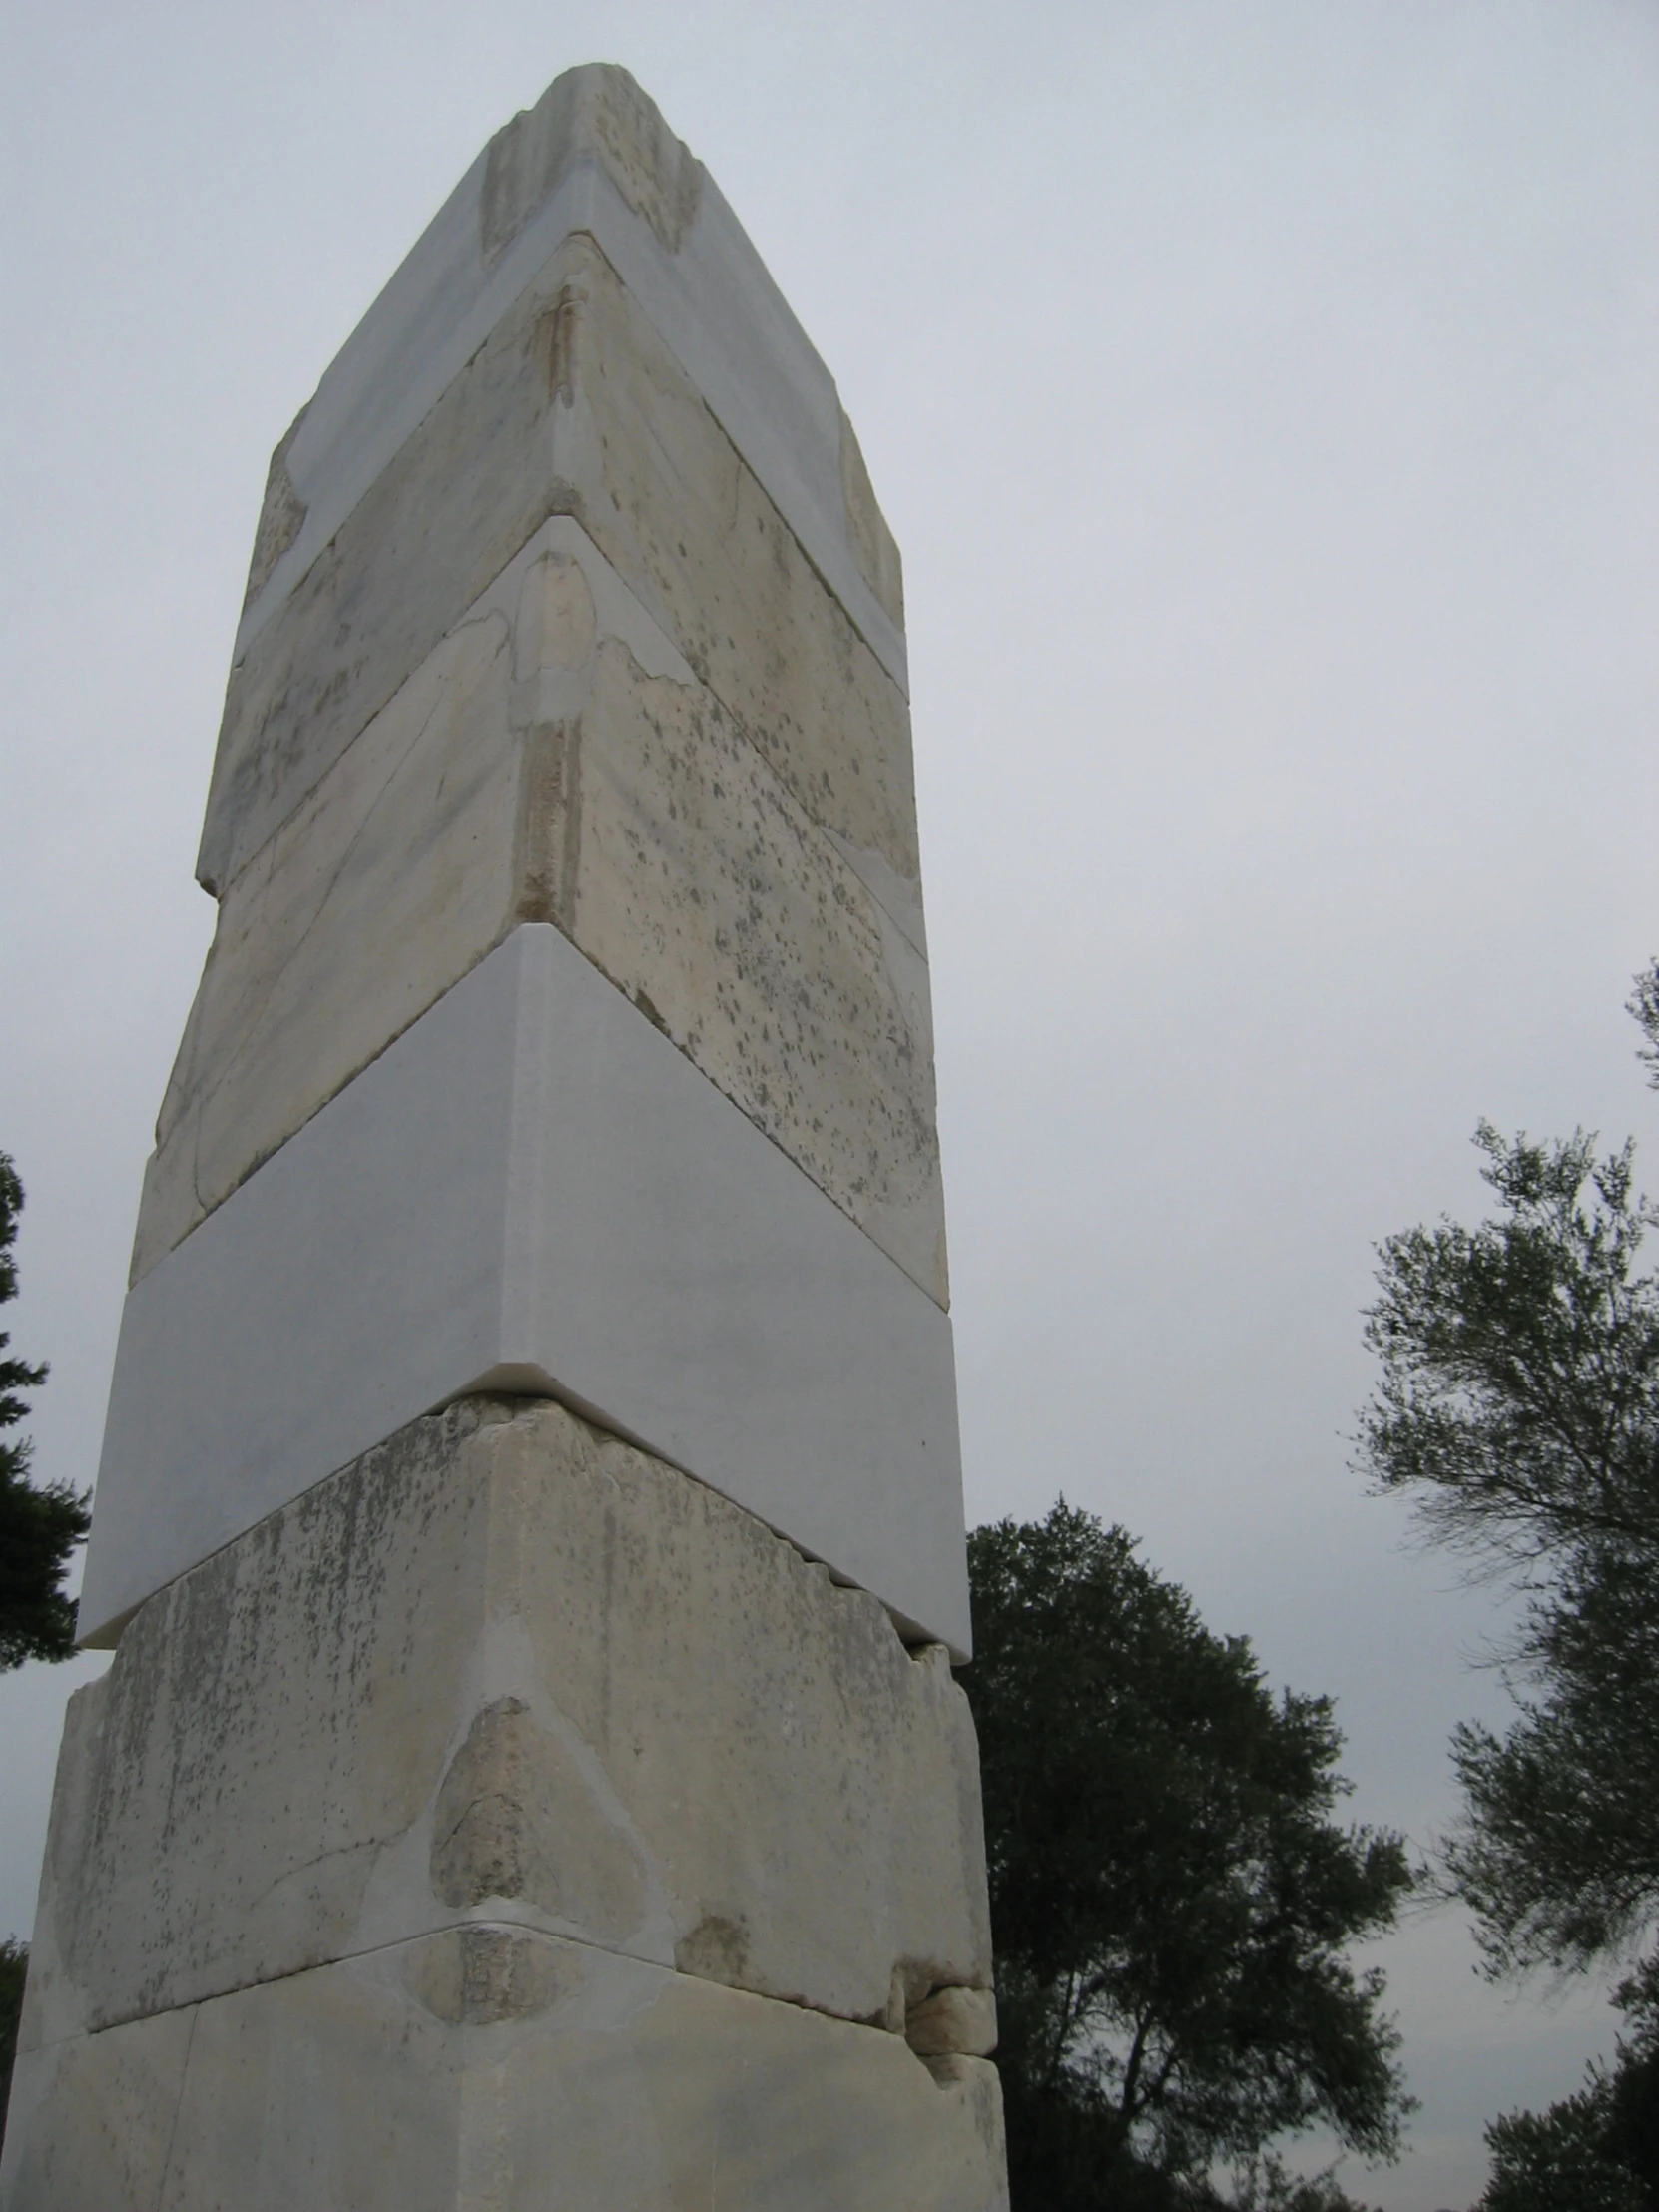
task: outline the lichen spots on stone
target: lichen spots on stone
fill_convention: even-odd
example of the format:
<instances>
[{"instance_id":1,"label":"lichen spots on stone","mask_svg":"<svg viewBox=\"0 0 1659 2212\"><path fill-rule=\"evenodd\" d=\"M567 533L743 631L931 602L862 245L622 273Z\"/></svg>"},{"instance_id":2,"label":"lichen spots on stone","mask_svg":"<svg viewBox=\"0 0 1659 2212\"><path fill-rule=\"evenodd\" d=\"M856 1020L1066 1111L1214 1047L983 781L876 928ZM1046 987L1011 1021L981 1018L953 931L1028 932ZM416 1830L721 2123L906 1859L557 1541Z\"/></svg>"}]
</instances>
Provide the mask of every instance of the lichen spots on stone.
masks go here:
<instances>
[{"instance_id":1,"label":"lichen spots on stone","mask_svg":"<svg viewBox=\"0 0 1659 2212\"><path fill-rule=\"evenodd\" d=\"M634 1003L652 1024L656 1028L664 1034L668 1034L667 1023L651 998L643 989L636 988L632 995Z\"/></svg>"},{"instance_id":2,"label":"lichen spots on stone","mask_svg":"<svg viewBox=\"0 0 1659 2212\"><path fill-rule=\"evenodd\" d=\"M750 1934L741 1919L719 1913L706 1915L691 1932L675 1944L675 1964L679 1971L734 1987L748 1987Z\"/></svg>"}]
</instances>

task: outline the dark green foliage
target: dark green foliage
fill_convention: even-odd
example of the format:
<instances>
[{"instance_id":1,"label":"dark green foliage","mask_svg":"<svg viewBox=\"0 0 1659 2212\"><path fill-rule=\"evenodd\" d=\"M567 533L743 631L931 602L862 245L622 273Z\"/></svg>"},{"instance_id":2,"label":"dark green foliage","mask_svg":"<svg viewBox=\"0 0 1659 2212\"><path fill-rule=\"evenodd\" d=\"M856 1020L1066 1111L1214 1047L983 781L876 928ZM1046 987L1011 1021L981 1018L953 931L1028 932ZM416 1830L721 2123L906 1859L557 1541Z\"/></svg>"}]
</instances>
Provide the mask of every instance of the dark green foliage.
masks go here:
<instances>
[{"instance_id":1,"label":"dark green foliage","mask_svg":"<svg viewBox=\"0 0 1659 2212\"><path fill-rule=\"evenodd\" d=\"M27 1439L0 1436L0 1671L15 1668L28 1658L59 1660L71 1656L75 1647L75 1605L63 1594L62 1583L75 1548L84 1539L91 1521L86 1498L61 1481L36 1487L27 1479L32 1447ZM12 1250L25 1195L10 1156L0 1152L0 1306L16 1297L17 1279ZM47 1380L47 1366L0 1357L0 1432L16 1427L28 1412L23 1392L39 1387ZM10 1336L0 1332L0 1355L6 1353Z\"/></svg>"},{"instance_id":2,"label":"dark green foliage","mask_svg":"<svg viewBox=\"0 0 1659 2212\"><path fill-rule=\"evenodd\" d=\"M1485 2132L1493 2163L1492 2177L1480 2202L1480 2212L1645 2212L1646 2198L1635 2178L1608 2154L1605 2145L1607 2114L1605 2084L1599 2081L1541 2115L1524 2112L1507 2115L1489 2124Z\"/></svg>"},{"instance_id":3,"label":"dark green foliage","mask_svg":"<svg viewBox=\"0 0 1659 2212\"><path fill-rule=\"evenodd\" d=\"M983 1526L969 1538L976 1658L963 1678L978 1726L983 1774L1003 2078L1015 2212L1221 2204L1204 2178L1214 2166L1253 2161L1273 2138L1323 2123L1368 2158L1393 2155L1405 2102L1377 1973L1357 1976L1343 1955L1351 1939L1388 1928L1411 1878L1397 1838L1338 1828L1329 1817L1344 1786L1335 1769L1341 1746L1329 1699L1270 1694L1248 1642L1210 1635L1186 1595L1139 1561L1132 1538L1060 1503L1043 1523ZM1314 2208L1346 2201L1327 2184L1292 2185L1274 2166L1258 2163L1243 2201Z\"/></svg>"},{"instance_id":4,"label":"dark green foliage","mask_svg":"<svg viewBox=\"0 0 1659 2212\"><path fill-rule=\"evenodd\" d=\"M1513 1589L1517 1623L1498 1656L1519 1711L1506 1733L1463 1725L1452 1739L1466 1810L1443 1855L1445 1888L1471 1906L1492 1972L1580 1967L1624 1951L1659 1925L1659 1281L1638 1264L1655 1212L1634 1190L1631 1144L1598 1159L1592 1136L1551 1143L1505 1139L1483 1122L1476 1137L1500 1211L1471 1232L1448 1220L1386 1240L1366 1335L1382 1363L1382 1384L1362 1418L1361 1462L1380 1487L1411 1496L1425 1531ZM1483 2212L1659 2212L1659 1961L1651 1961L1618 1992L1631 2030L1611 2068L1591 2067L1584 2090L1541 2113L1510 2113L1487 2129L1494 2169ZM1659 1085L1659 962L1638 978L1630 1005L1648 1040L1642 1056Z\"/></svg>"},{"instance_id":5,"label":"dark green foliage","mask_svg":"<svg viewBox=\"0 0 1659 2212\"><path fill-rule=\"evenodd\" d=\"M1427 1530L1504 1569L1595 1555L1602 1545L1650 1553L1659 1543L1659 1498L1654 1453L1659 1431L1659 1292L1635 1267L1648 1213L1633 1191L1632 1145L1597 1161L1593 1138L1579 1131L1567 1142L1508 1141L1483 1121L1475 1139L1502 1214L1471 1231L1449 1221L1388 1238L1380 1249L1380 1299L1368 1313L1367 1341L1382 1360L1383 1381L1363 1421L1368 1464L1385 1488L1413 1487Z\"/></svg>"},{"instance_id":6,"label":"dark green foliage","mask_svg":"<svg viewBox=\"0 0 1659 2212\"><path fill-rule=\"evenodd\" d=\"M1208 2190L1193 2201L1204 2212L1207 2199L1227 2212L1368 2212L1366 2208L1347 2195L1329 2172L1307 2177L1292 2176L1278 2159L1269 2154L1235 2171L1225 2195Z\"/></svg>"},{"instance_id":7,"label":"dark green foliage","mask_svg":"<svg viewBox=\"0 0 1659 2212\"><path fill-rule=\"evenodd\" d=\"M1617 2060L1609 2078L1605 2148L1638 2181L1642 2191L1642 2212L1659 2212L1659 1967L1650 1961L1619 1990L1617 2000L1634 2030L1628 2040L1621 2040Z\"/></svg>"},{"instance_id":8,"label":"dark green foliage","mask_svg":"<svg viewBox=\"0 0 1659 2212\"><path fill-rule=\"evenodd\" d=\"M14 1938L0 1938L0 2141L3 2141L6 2114L16 2049L28 1956L28 1945Z\"/></svg>"},{"instance_id":9,"label":"dark green foliage","mask_svg":"<svg viewBox=\"0 0 1659 2212\"><path fill-rule=\"evenodd\" d=\"M1659 1982L1651 1965L1623 1985L1616 1997L1634 2032L1621 2042L1613 2067L1591 2066L1584 2089L1540 2114L1522 2112L1503 2116L1485 2129L1492 2156L1492 2178L1476 2212L1659 2212Z\"/></svg>"},{"instance_id":10,"label":"dark green foliage","mask_svg":"<svg viewBox=\"0 0 1659 2212\"><path fill-rule=\"evenodd\" d=\"M1278 2158L1270 2154L1238 2165L1224 2181L1196 2173L1178 2174L1160 2170L1132 2156L1119 2160L1106 2177L1088 2184L1095 2193L1082 2197L1055 2197L1028 2179L1014 2181L1012 2197L1014 2212L1080 2203L1108 2207L1110 2212L1368 2212L1368 2208L1346 2194L1329 2171L1309 2176L1292 2175Z\"/></svg>"},{"instance_id":11,"label":"dark green foliage","mask_svg":"<svg viewBox=\"0 0 1659 2212\"><path fill-rule=\"evenodd\" d=\"M1523 1596L1519 1624L1502 1657L1520 1715L1505 1735L1463 1726L1452 1743L1467 1813L1444 1853L1449 1886L1473 1909L1493 1970L1579 1965L1624 1947L1650 1924L1659 1901L1659 1284L1636 1269L1648 1211L1633 1191L1630 1147L1598 1160L1589 1136L1551 1144L1505 1140L1483 1123L1477 1139L1502 1212L1472 1231L1449 1222L1390 1238L1381 1249L1380 1298L1368 1315L1368 1341L1382 1360L1382 1384L1362 1419L1362 1462L1381 1488L1411 1493L1427 1532L1513 1584Z\"/></svg>"}]
</instances>

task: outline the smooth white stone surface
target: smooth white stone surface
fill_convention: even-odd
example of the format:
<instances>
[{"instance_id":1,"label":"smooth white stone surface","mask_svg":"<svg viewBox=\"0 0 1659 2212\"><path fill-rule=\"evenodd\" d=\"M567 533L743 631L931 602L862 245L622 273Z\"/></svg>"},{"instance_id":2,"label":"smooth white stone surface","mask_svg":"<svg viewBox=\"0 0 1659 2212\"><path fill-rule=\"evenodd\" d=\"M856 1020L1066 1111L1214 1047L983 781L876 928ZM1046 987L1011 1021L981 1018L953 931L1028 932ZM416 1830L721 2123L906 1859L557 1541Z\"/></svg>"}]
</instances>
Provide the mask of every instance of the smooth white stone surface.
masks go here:
<instances>
[{"instance_id":1,"label":"smooth white stone surface","mask_svg":"<svg viewBox=\"0 0 1659 2212\"><path fill-rule=\"evenodd\" d=\"M144 1597L422 1412L481 1387L552 1394L715 1487L887 1605L904 1628L967 1654L969 1627L951 1332L948 1317L549 924L521 927L362 1072L128 1294L118 1350L80 1615L88 1642L108 1641Z\"/></svg>"}]
</instances>

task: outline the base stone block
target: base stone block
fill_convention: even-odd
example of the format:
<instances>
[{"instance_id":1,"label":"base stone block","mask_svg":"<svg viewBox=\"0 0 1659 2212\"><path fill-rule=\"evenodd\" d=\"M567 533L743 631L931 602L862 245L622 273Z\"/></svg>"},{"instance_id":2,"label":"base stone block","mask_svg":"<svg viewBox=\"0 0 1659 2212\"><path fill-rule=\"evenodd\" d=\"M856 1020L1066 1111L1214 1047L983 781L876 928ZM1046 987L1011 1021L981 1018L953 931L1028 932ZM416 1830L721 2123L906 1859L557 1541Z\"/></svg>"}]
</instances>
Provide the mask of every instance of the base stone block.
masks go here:
<instances>
[{"instance_id":1,"label":"base stone block","mask_svg":"<svg viewBox=\"0 0 1659 2212\"><path fill-rule=\"evenodd\" d=\"M940 1646L906 1649L878 1601L831 1578L728 1499L548 1401L469 1399L402 1431L174 1582L128 1624L109 1674L72 1700L57 1784L0 2190L2 2212L104 2212L118 2206L515 2207L994 2207L1004 2203L990 1965L976 1751L968 1709Z\"/></svg>"},{"instance_id":2,"label":"base stone block","mask_svg":"<svg viewBox=\"0 0 1659 2212\"><path fill-rule=\"evenodd\" d=\"M999 2090L993 2066L967 2057L931 2068L898 2037L606 1953L509 1929L475 1926L56 2044L20 2059L12 2099L21 2121L0 2185L7 2212L106 2212L137 2205L175 2212L293 2212L300 2206L368 2212L858 2212L888 2205L909 2212L1002 2212L1007 2204Z\"/></svg>"},{"instance_id":3,"label":"base stone block","mask_svg":"<svg viewBox=\"0 0 1659 2212\"><path fill-rule=\"evenodd\" d=\"M916 2006L942 1987L987 1988L991 1969L976 1752L968 1708L940 1646L907 1650L874 1597L843 1586L721 1495L546 1401L469 1399L400 1433L180 1577L127 1625L110 1673L71 1701L20 2042L27 2049L426 1935L479 1913L857 2021L888 2017L896 1979Z\"/></svg>"}]
</instances>

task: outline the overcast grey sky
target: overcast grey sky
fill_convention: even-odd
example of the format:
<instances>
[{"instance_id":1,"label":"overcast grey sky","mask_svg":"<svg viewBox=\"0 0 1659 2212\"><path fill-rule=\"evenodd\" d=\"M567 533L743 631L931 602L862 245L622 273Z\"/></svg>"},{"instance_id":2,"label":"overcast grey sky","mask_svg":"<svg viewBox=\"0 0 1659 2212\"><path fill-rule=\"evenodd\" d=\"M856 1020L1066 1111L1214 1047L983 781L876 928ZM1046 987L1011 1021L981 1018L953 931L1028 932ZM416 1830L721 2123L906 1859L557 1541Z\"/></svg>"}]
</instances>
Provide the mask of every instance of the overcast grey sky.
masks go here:
<instances>
[{"instance_id":1,"label":"overcast grey sky","mask_svg":"<svg viewBox=\"0 0 1659 2212\"><path fill-rule=\"evenodd\" d=\"M1659 947L1656 359L1659 355L1659 18L1648 0L1054 0L1024 8L917 0L270 2L264 8L7 0L0 63L5 250L0 1134L29 1187L15 1343L54 1364L34 1424L41 1473L86 1482L94 1471L142 1163L213 919L191 867L267 454L403 252L492 130L576 60L626 63L717 177L835 374L903 551L969 1514L1040 1513L1057 1493L1128 1524L1220 1629L1250 1633L1276 1679L1339 1695L1358 1815L1426 1837L1451 1814L1445 1731L1498 1697L1466 1664L1490 1612L1347 1471L1374 1241L1418 1217L1478 1207L1472 1124L1659 1132L1622 1006L1631 972ZM1421 2110L1407 2161L1359 2187L1394 2212L1466 2205L1483 2181L1482 2117L1569 2092L1609 2025L1597 1992L1489 1991L1458 1922L1434 1918L1382 1948ZM92 1662L0 1682L0 1927L29 1927L63 1696Z\"/></svg>"}]
</instances>

